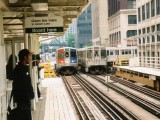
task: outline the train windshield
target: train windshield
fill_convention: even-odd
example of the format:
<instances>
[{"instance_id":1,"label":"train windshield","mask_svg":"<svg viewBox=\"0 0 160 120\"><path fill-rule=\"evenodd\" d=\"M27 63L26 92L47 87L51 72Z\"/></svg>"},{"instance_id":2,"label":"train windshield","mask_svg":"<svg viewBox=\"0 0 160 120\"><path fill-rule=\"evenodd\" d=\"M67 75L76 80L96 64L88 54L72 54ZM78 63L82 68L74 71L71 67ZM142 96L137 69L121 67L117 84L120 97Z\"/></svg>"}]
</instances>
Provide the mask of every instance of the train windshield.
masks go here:
<instances>
[{"instance_id":1,"label":"train windshield","mask_svg":"<svg viewBox=\"0 0 160 120\"><path fill-rule=\"evenodd\" d=\"M106 50L101 50L101 58L105 58L106 56Z\"/></svg>"},{"instance_id":2,"label":"train windshield","mask_svg":"<svg viewBox=\"0 0 160 120\"><path fill-rule=\"evenodd\" d=\"M63 53L61 52L58 53L58 58L61 59L63 58Z\"/></svg>"},{"instance_id":3,"label":"train windshield","mask_svg":"<svg viewBox=\"0 0 160 120\"><path fill-rule=\"evenodd\" d=\"M71 51L71 57L74 58L76 57L76 51Z\"/></svg>"}]
</instances>

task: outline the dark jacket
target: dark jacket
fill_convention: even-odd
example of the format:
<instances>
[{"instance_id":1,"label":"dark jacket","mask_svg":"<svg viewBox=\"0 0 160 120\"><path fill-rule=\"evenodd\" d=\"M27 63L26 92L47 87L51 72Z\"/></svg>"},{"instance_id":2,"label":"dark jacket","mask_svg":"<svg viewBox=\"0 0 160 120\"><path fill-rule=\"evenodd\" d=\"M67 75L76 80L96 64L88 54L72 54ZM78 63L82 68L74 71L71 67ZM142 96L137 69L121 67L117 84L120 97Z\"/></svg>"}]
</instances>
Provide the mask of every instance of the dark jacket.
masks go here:
<instances>
[{"instance_id":1,"label":"dark jacket","mask_svg":"<svg viewBox=\"0 0 160 120\"><path fill-rule=\"evenodd\" d=\"M29 72L29 68L28 66L23 64L19 62L18 65L17 64L14 70L13 88L13 94L15 102L18 104L29 106L30 106L30 100L34 98L34 94L33 89L31 82L31 78Z\"/></svg>"}]
</instances>

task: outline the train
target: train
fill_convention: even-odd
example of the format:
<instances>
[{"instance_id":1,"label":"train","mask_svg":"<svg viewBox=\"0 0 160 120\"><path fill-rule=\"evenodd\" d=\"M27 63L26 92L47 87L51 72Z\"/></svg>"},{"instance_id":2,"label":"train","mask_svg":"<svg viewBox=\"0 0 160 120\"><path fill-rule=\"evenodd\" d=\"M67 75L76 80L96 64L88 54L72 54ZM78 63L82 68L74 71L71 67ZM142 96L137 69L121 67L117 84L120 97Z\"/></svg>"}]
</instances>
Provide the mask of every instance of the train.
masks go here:
<instances>
[{"instance_id":1,"label":"train","mask_svg":"<svg viewBox=\"0 0 160 120\"><path fill-rule=\"evenodd\" d=\"M114 72L113 67L115 65L123 65L121 66L129 65L129 59L137 56L137 47L133 46L127 47L113 47L95 46L89 46L91 47L79 48L79 49L68 47L57 49L56 54L56 72L57 70L59 74L70 75L77 73L77 71L79 71L92 74L97 74L112 73Z\"/></svg>"},{"instance_id":2,"label":"train","mask_svg":"<svg viewBox=\"0 0 160 120\"><path fill-rule=\"evenodd\" d=\"M57 73L63 75L71 75L77 73L78 61L77 56L77 52L76 48L68 47L65 47L57 49L55 54L56 60L55 68Z\"/></svg>"},{"instance_id":3,"label":"train","mask_svg":"<svg viewBox=\"0 0 160 120\"><path fill-rule=\"evenodd\" d=\"M86 72L92 74L104 74L102 73L106 72L106 66L107 62L106 57L106 48L102 46L89 46L91 47L82 48L77 50L78 56L78 66L79 66L81 71Z\"/></svg>"}]
</instances>

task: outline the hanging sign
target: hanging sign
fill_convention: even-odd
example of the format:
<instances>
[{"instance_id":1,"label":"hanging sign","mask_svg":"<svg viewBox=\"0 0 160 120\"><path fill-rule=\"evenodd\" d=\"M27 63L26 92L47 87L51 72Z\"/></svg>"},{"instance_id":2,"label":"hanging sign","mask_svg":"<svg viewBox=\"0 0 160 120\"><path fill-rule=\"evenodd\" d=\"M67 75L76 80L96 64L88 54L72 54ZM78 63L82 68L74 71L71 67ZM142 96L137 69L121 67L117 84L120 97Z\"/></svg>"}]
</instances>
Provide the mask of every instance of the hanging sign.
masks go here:
<instances>
[{"instance_id":1,"label":"hanging sign","mask_svg":"<svg viewBox=\"0 0 160 120\"><path fill-rule=\"evenodd\" d=\"M63 32L63 18L59 16L55 16L57 17L29 17L25 19L25 27L26 33L41 33L56 32Z\"/></svg>"}]
</instances>

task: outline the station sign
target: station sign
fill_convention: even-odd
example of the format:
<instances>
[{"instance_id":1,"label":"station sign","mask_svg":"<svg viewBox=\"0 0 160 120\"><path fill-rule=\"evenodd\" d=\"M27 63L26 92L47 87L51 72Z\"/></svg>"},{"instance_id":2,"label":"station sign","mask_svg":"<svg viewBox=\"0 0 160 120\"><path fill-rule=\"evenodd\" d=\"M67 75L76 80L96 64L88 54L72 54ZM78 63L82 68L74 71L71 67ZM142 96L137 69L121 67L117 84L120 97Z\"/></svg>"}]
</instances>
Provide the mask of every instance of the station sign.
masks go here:
<instances>
[{"instance_id":1,"label":"station sign","mask_svg":"<svg viewBox=\"0 0 160 120\"><path fill-rule=\"evenodd\" d=\"M56 32L63 32L63 18L59 16L55 16L57 17L27 17L25 20L25 27L26 33L41 33Z\"/></svg>"}]
</instances>

